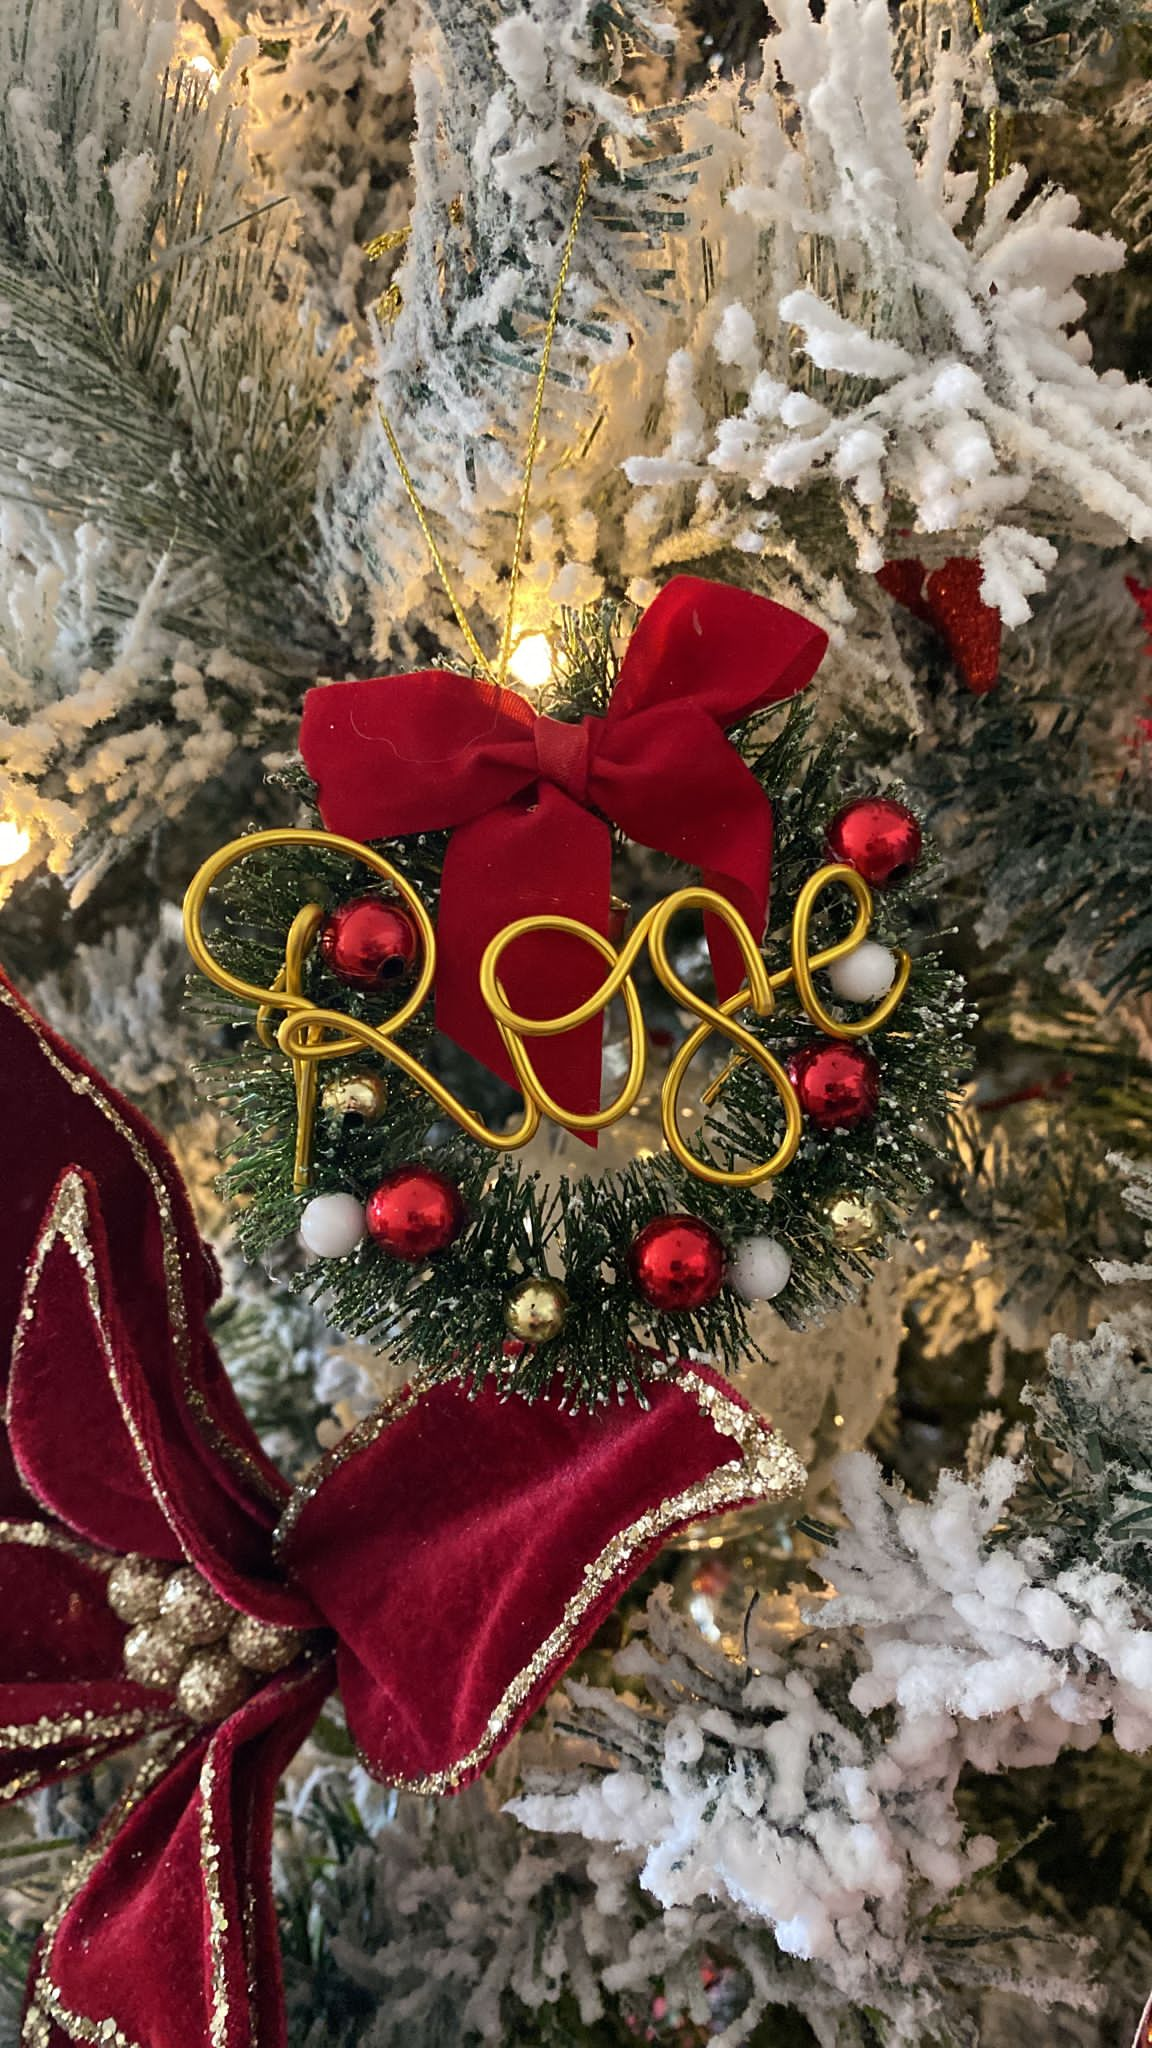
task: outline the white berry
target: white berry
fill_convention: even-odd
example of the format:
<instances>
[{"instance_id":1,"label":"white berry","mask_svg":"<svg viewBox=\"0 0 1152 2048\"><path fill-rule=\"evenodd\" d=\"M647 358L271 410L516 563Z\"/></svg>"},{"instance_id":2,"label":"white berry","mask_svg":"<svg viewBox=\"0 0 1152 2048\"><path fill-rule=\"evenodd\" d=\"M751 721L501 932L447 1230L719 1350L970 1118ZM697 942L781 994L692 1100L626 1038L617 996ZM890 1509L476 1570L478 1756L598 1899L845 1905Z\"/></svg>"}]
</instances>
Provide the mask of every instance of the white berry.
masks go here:
<instances>
[{"instance_id":1,"label":"white berry","mask_svg":"<svg viewBox=\"0 0 1152 2048\"><path fill-rule=\"evenodd\" d=\"M861 1003L879 1000L892 988L897 972L897 961L891 950L876 942L865 940L849 954L833 963L828 969L828 976L836 995L845 1001Z\"/></svg>"},{"instance_id":2,"label":"white berry","mask_svg":"<svg viewBox=\"0 0 1152 2048\"><path fill-rule=\"evenodd\" d=\"M346 1192L319 1195L310 1200L302 1212L299 1227L299 1239L304 1248L319 1257L327 1259L344 1257L355 1249L365 1235L366 1227L364 1205L351 1194Z\"/></svg>"},{"instance_id":3,"label":"white berry","mask_svg":"<svg viewBox=\"0 0 1152 2048\"><path fill-rule=\"evenodd\" d=\"M788 1283L792 1264L790 1254L781 1242L765 1233L746 1239L737 1246L727 1273L728 1282L745 1301L752 1302L770 1299L779 1294Z\"/></svg>"}]
</instances>

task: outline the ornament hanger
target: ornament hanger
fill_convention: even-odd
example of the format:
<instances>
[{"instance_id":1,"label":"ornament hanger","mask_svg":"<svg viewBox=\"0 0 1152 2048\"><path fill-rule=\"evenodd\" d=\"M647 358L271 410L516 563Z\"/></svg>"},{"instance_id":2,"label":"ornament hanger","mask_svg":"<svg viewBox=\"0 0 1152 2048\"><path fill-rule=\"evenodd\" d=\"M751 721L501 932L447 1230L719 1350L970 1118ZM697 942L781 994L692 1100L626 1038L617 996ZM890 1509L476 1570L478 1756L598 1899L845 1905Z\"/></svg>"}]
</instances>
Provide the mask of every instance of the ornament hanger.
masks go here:
<instances>
[{"instance_id":1,"label":"ornament hanger","mask_svg":"<svg viewBox=\"0 0 1152 2048\"><path fill-rule=\"evenodd\" d=\"M377 403L381 425L435 569L473 659L486 680L505 687L512 647L516 595L518 590L533 473L539 445L545 393L560 309L589 187L591 160L587 153L581 157L577 193L552 296L537 379L518 506L508 592L499 651L495 669L486 657L454 588L390 420L382 404ZM391 247L396 243L380 237Z\"/></svg>"}]
</instances>

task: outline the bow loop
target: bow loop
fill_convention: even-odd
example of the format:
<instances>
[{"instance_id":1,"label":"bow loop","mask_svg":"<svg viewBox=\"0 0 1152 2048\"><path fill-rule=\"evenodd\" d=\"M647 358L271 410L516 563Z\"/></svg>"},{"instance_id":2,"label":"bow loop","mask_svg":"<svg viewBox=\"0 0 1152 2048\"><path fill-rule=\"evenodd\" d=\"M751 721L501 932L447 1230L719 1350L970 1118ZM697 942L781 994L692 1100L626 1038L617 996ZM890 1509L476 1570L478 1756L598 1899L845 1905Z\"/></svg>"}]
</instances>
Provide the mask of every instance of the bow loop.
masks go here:
<instances>
[{"instance_id":1,"label":"bow loop","mask_svg":"<svg viewBox=\"0 0 1152 2048\"><path fill-rule=\"evenodd\" d=\"M767 917L772 845L771 804L726 735L729 727L806 686L822 657L827 636L797 614L748 592L684 576L668 584L637 624L605 715L572 726L539 715L511 692L442 672L325 686L306 698L300 744L328 830L367 841L445 827L454 829L442 876L437 1021L442 1030L492 1071L514 1082L509 1056L480 992L480 964L490 940L519 918L560 915L608 935L611 882L611 821L638 843L700 868L708 885L729 900L759 940ZM525 1016L576 1009L594 990L597 973L587 953L556 933L525 938L508 959L506 985L511 1006ZM600 1025L596 1019L539 1047L539 1074L547 1092L581 1115L596 1109L600 1088ZM739 988L740 956L728 932L708 930L720 998Z\"/></svg>"}]
</instances>

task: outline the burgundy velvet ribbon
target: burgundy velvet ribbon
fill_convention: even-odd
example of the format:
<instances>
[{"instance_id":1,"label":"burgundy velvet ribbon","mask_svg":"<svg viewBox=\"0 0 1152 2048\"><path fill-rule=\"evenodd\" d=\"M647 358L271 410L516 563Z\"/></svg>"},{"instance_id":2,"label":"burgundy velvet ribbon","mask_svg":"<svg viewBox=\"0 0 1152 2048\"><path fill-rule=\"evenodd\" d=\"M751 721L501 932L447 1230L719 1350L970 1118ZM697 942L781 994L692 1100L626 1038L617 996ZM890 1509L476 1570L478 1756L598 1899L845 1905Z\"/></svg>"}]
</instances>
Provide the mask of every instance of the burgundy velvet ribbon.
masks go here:
<instances>
[{"instance_id":1,"label":"burgundy velvet ribbon","mask_svg":"<svg viewBox=\"0 0 1152 2048\"><path fill-rule=\"evenodd\" d=\"M11 1143L11 1225L0 1242L0 1295L10 1347L0 1524L0 1797L10 1799L153 1737L141 1776L77 1870L37 1952L28 1999L45 2048L111 2029L142 2048L284 2048L285 2023L269 1862L276 1782L340 1676L350 1729L370 1768L392 1783L452 1791L477 1773L532 1711L623 1589L674 1530L700 1515L788 1490L801 1470L767 1425L701 1367L670 1370L644 1406L631 1398L599 1414L568 1415L556 1399L501 1402L491 1383L473 1400L459 1384L407 1391L361 1427L294 1493L263 1455L212 1349L204 1316L215 1285L173 1162L151 1127L30 1011L0 975L0 1095ZM123 1671L124 1629L105 1596L115 1558L131 1551L195 1566L239 1613L309 1632L300 1659L211 1729L191 1724L170 1692L135 1684Z\"/></svg>"},{"instance_id":2,"label":"burgundy velvet ribbon","mask_svg":"<svg viewBox=\"0 0 1152 2048\"><path fill-rule=\"evenodd\" d=\"M479 967L489 940L514 920L540 914L570 916L607 937L610 917L612 824L636 841L701 870L706 883L733 903L759 941L766 923L772 854L772 812L765 794L726 736L731 725L805 687L822 659L827 635L800 616L753 593L683 576L671 581L642 615L627 648L606 714L572 725L538 715L515 693L439 670L323 686L306 696L300 744L328 829L366 841L450 828L438 919L437 1023L446 1034L500 1077L515 1079L502 1040L480 994ZM534 934L509 947L500 972L513 1007L528 1016L560 1016L588 998L603 980L602 963L589 947L563 934ZM562 1038L533 1041L533 1060L554 1098L581 1115L599 1106L601 1025L596 1019ZM720 997L734 993L743 978L742 957L729 931L716 920L708 936Z\"/></svg>"}]
</instances>

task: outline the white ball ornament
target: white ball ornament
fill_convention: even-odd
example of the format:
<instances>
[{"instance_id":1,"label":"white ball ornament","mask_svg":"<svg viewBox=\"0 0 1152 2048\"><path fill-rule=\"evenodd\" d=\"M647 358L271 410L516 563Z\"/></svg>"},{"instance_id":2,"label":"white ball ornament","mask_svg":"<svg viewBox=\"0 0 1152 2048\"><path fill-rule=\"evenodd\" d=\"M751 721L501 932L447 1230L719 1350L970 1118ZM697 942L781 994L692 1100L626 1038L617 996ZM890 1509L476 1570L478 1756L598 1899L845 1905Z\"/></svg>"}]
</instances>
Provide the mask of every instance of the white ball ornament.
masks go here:
<instances>
[{"instance_id":1,"label":"white ball ornament","mask_svg":"<svg viewBox=\"0 0 1152 2048\"><path fill-rule=\"evenodd\" d=\"M727 1272L728 1283L747 1303L771 1299L784 1289L790 1277L792 1265L790 1254L780 1241L766 1234L758 1234L742 1241L736 1248Z\"/></svg>"},{"instance_id":2,"label":"white ball ornament","mask_svg":"<svg viewBox=\"0 0 1152 2048\"><path fill-rule=\"evenodd\" d=\"M302 1212L299 1227L299 1239L304 1248L320 1258L329 1259L344 1257L353 1251L366 1235L365 1206L350 1193L342 1192L319 1195L311 1199Z\"/></svg>"},{"instance_id":3,"label":"white ball ornament","mask_svg":"<svg viewBox=\"0 0 1152 2048\"><path fill-rule=\"evenodd\" d=\"M861 1003L877 1001L887 994L895 982L897 971L897 959L890 949L873 941L865 940L850 953L833 963L827 970L829 979L836 995L844 1001Z\"/></svg>"}]
</instances>

